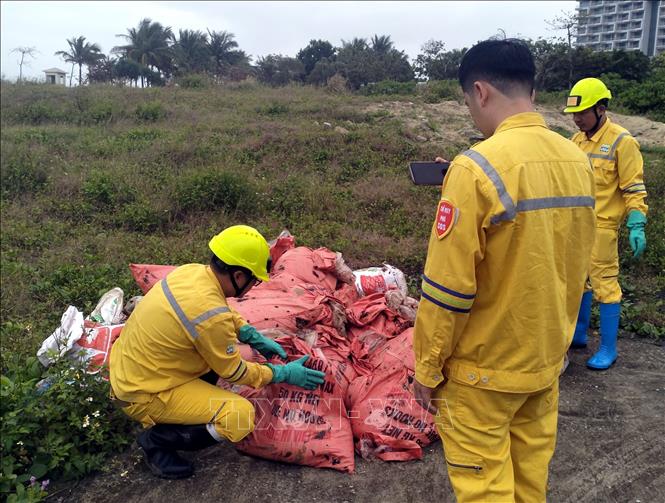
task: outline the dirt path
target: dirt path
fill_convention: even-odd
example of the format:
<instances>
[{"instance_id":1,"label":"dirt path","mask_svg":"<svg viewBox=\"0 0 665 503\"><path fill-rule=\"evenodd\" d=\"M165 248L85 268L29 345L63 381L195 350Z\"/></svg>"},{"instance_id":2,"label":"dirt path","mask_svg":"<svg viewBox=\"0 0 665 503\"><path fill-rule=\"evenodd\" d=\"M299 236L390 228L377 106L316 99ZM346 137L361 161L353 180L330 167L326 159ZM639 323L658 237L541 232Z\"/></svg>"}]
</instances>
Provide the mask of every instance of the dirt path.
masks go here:
<instances>
[{"instance_id":1,"label":"dirt path","mask_svg":"<svg viewBox=\"0 0 665 503\"><path fill-rule=\"evenodd\" d=\"M608 372L589 372L583 364L592 350L576 351L561 382L560 414L558 447L550 469L549 502L648 502L665 501L665 378L665 347L653 345L644 340L620 339L620 361ZM183 481L163 481L152 477L136 452L126 453L113 462L109 472L84 480L73 492L64 491L50 501L167 503L172 501L295 502L414 502L435 501L442 503L454 501L442 460L441 445L428 448L423 461L404 463L367 462L357 458L357 472L352 476L330 471L281 464L240 455L228 446L213 447L195 456L198 472L193 478Z\"/></svg>"},{"instance_id":2,"label":"dirt path","mask_svg":"<svg viewBox=\"0 0 665 503\"><path fill-rule=\"evenodd\" d=\"M455 101L448 101L432 104L427 104L405 101L389 101L373 104L367 108L367 112L374 113L380 112L391 118L399 118L405 126L405 132L413 141L430 142L444 146L457 145L468 145L474 138L483 136L474 126L466 106ZM644 146L665 146L665 123L653 121L643 117L623 115L609 112L610 119L625 127ZM541 113L550 127L570 133L578 131L570 116L550 107L536 106L537 111Z\"/></svg>"}]
</instances>

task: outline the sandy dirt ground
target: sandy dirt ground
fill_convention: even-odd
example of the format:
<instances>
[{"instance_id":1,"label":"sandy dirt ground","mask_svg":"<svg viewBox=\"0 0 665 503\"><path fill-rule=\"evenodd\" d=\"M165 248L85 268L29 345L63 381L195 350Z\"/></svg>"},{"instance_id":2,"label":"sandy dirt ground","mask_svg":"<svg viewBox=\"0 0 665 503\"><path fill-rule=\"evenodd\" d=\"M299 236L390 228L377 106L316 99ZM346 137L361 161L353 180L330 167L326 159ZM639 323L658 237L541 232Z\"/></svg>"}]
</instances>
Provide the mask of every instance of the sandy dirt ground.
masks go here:
<instances>
[{"instance_id":1,"label":"sandy dirt ground","mask_svg":"<svg viewBox=\"0 0 665 503\"><path fill-rule=\"evenodd\" d=\"M609 372L594 372L586 369L584 363L598 342L594 336L589 348L573 352L570 366L561 380L558 446L550 470L548 502L665 502L665 347L643 339L620 338L620 358ZM455 501L443 464L441 443L426 448L424 460L404 463L357 460L356 473L352 475L261 460L238 454L230 445L221 445L190 455L197 467L196 476L184 481L165 481L152 477L137 451L131 450L118 456L110 465L109 471L83 480L73 490L63 488L48 501L165 503L175 501L230 502L401 502L432 502L445 503Z\"/></svg>"},{"instance_id":2,"label":"sandy dirt ground","mask_svg":"<svg viewBox=\"0 0 665 503\"><path fill-rule=\"evenodd\" d=\"M476 130L466 107L455 101L449 101L433 104L423 104L405 101L390 101L371 105L367 108L368 112L383 112L389 118L401 119L405 127L405 134L416 141L437 143L445 146L454 145L468 145L476 137L481 137L480 132ZM657 122L638 116L627 116L609 112L609 118L624 127L644 146L665 146L665 123ZM571 116L549 107L538 106L537 111L543 114L548 125L559 130L573 133L577 131Z\"/></svg>"}]
</instances>

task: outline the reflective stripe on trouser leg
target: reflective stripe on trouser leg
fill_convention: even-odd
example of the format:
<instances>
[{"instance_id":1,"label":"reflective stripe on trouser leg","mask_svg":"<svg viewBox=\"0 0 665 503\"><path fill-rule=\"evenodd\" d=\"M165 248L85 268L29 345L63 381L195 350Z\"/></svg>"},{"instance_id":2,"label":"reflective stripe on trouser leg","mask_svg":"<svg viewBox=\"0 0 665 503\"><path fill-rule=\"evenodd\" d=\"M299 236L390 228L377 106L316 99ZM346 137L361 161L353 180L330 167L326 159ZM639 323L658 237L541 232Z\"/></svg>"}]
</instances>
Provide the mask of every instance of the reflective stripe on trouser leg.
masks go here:
<instances>
[{"instance_id":1,"label":"reflective stripe on trouser leg","mask_svg":"<svg viewBox=\"0 0 665 503\"><path fill-rule=\"evenodd\" d=\"M595 241L592 251L589 277L596 300L603 303L617 303L621 301L622 295L618 280L619 269L618 246L618 231L613 229L597 228Z\"/></svg>"},{"instance_id":2,"label":"reflective stripe on trouser leg","mask_svg":"<svg viewBox=\"0 0 665 503\"><path fill-rule=\"evenodd\" d=\"M515 503L545 502L546 496L548 473L548 466L555 450L557 427L558 403L558 388L559 382L557 378L551 388L531 394L524 404L515 414L510 427L511 453L515 482Z\"/></svg>"},{"instance_id":3,"label":"reflective stripe on trouser leg","mask_svg":"<svg viewBox=\"0 0 665 503\"><path fill-rule=\"evenodd\" d=\"M503 393L459 384L449 380L444 386L435 390L434 398L441 400L441 413L437 418L437 428L442 439L447 471L458 502L513 501L515 491L513 467L511 460L510 441L510 423L514 413L525 403L529 395L512 393Z\"/></svg>"},{"instance_id":4,"label":"reflective stripe on trouser leg","mask_svg":"<svg viewBox=\"0 0 665 503\"><path fill-rule=\"evenodd\" d=\"M197 378L189 382L164 392L155 395L153 400L146 404L137 404L123 409L131 417L147 426L161 423L194 425L206 423L208 431L217 441L226 440L237 443L254 430L254 407L249 401L239 395L212 385Z\"/></svg>"}]
</instances>

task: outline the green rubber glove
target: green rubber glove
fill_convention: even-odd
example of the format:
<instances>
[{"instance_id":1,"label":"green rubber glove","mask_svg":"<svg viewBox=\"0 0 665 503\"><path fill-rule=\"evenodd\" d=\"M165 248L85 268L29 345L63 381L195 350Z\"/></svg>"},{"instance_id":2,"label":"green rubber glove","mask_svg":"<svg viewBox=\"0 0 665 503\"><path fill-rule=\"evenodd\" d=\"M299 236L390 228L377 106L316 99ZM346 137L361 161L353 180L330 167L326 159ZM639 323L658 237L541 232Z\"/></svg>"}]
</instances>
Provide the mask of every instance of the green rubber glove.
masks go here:
<instances>
[{"instance_id":1,"label":"green rubber glove","mask_svg":"<svg viewBox=\"0 0 665 503\"><path fill-rule=\"evenodd\" d=\"M269 363L265 364L273 370L273 378L271 382L276 383L284 382L310 390L312 390L324 382L325 373L320 371L304 367L304 364L309 358L308 354L299 359L288 363L284 365L273 365Z\"/></svg>"},{"instance_id":2,"label":"green rubber glove","mask_svg":"<svg viewBox=\"0 0 665 503\"><path fill-rule=\"evenodd\" d=\"M646 238L644 229L647 219L643 213L637 210L633 210L629 213L626 225L629 230L629 243L633 252L633 257L636 258L642 255L646 247Z\"/></svg>"},{"instance_id":3,"label":"green rubber glove","mask_svg":"<svg viewBox=\"0 0 665 503\"><path fill-rule=\"evenodd\" d=\"M269 338L262 335L252 326L248 324L241 327L238 333L238 340L249 345L256 350L267 359L278 356L285 360L287 359L287 355L281 345Z\"/></svg>"}]
</instances>

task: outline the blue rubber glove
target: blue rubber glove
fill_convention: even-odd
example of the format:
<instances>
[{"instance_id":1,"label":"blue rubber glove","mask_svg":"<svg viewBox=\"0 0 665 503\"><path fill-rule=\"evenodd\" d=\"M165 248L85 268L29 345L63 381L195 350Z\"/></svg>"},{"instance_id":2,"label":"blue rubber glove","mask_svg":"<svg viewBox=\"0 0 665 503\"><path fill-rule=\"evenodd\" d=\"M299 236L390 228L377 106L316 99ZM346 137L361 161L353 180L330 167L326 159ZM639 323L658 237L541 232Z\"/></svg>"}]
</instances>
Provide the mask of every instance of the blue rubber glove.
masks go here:
<instances>
[{"instance_id":1,"label":"blue rubber glove","mask_svg":"<svg viewBox=\"0 0 665 503\"><path fill-rule=\"evenodd\" d=\"M312 390L324 382L325 373L305 367L304 364L310 356L306 355L299 359L288 363L284 365L278 365L266 364L273 372L273 377L271 382L276 383L284 382L301 387L305 389Z\"/></svg>"},{"instance_id":2,"label":"blue rubber glove","mask_svg":"<svg viewBox=\"0 0 665 503\"><path fill-rule=\"evenodd\" d=\"M636 258L644 253L646 246L646 238L644 228L647 220L645 215L641 212L637 210L633 210L629 213L626 225L629 230L629 243L633 252L633 257Z\"/></svg>"},{"instance_id":3,"label":"blue rubber glove","mask_svg":"<svg viewBox=\"0 0 665 503\"><path fill-rule=\"evenodd\" d=\"M278 356L285 360L287 359L287 355L283 348L278 343L271 339L262 335L252 326L248 324L241 327L238 333L238 340L249 345L256 350L267 359Z\"/></svg>"}]
</instances>

